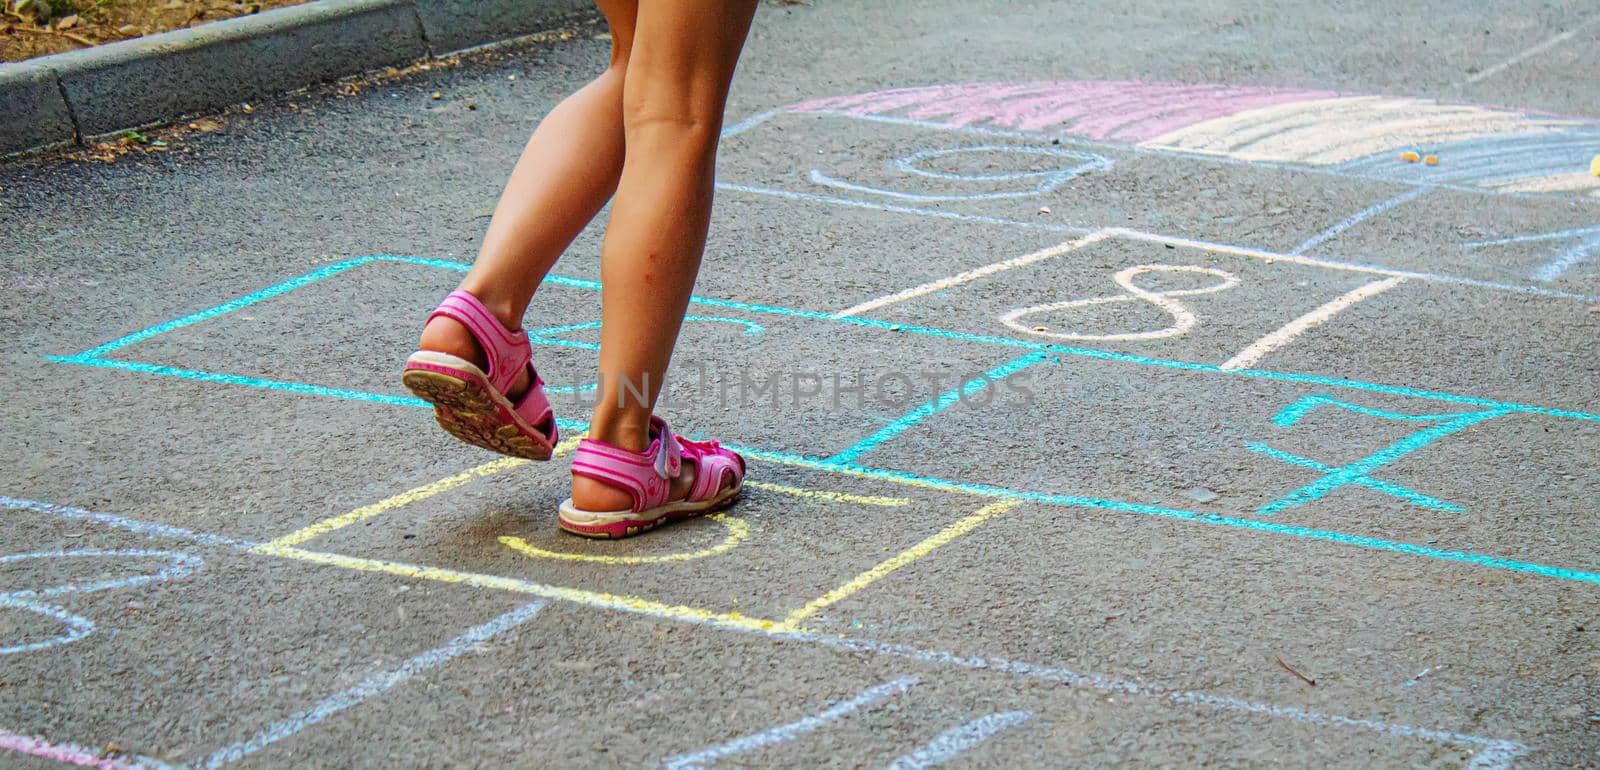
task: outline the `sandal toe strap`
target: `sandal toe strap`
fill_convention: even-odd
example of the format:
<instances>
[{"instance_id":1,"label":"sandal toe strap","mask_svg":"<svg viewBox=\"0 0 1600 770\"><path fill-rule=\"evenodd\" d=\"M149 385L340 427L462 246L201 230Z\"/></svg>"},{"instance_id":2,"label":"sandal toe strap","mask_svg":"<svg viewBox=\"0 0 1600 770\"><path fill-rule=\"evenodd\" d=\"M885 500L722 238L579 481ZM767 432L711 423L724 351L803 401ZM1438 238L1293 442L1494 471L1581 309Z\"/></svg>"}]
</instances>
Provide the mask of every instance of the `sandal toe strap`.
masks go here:
<instances>
[{"instance_id":1,"label":"sandal toe strap","mask_svg":"<svg viewBox=\"0 0 1600 770\"><path fill-rule=\"evenodd\" d=\"M714 442L686 442L685 452L696 464L696 477L687 497L691 501L703 501L713 499L727 486L737 487L741 484L744 473L744 463L742 457L736 453L722 447Z\"/></svg>"},{"instance_id":2,"label":"sandal toe strap","mask_svg":"<svg viewBox=\"0 0 1600 770\"><path fill-rule=\"evenodd\" d=\"M543 381L529 364L529 370L532 382L527 391L514 406L514 410L522 419L542 432L551 443L559 442L558 429L554 420L553 407L545 391Z\"/></svg>"}]
</instances>

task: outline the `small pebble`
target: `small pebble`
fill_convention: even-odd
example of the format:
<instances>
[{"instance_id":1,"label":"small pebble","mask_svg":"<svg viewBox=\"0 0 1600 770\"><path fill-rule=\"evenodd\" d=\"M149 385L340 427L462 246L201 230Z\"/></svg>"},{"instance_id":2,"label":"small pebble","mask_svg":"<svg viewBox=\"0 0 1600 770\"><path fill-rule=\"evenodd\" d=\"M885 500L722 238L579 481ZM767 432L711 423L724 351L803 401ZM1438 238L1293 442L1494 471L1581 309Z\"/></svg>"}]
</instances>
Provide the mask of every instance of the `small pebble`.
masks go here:
<instances>
[{"instance_id":1,"label":"small pebble","mask_svg":"<svg viewBox=\"0 0 1600 770\"><path fill-rule=\"evenodd\" d=\"M1415 163L1421 160L1419 153L1408 150L1400 153L1399 158L1404 161L1410 163Z\"/></svg>"},{"instance_id":2,"label":"small pebble","mask_svg":"<svg viewBox=\"0 0 1600 770\"><path fill-rule=\"evenodd\" d=\"M1429 154L1423 158L1423 163L1428 166L1437 166L1439 161L1436 155Z\"/></svg>"},{"instance_id":3,"label":"small pebble","mask_svg":"<svg viewBox=\"0 0 1600 770\"><path fill-rule=\"evenodd\" d=\"M1041 206L1038 210L1040 214L1047 214L1051 213L1051 209L1047 206Z\"/></svg>"}]
</instances>

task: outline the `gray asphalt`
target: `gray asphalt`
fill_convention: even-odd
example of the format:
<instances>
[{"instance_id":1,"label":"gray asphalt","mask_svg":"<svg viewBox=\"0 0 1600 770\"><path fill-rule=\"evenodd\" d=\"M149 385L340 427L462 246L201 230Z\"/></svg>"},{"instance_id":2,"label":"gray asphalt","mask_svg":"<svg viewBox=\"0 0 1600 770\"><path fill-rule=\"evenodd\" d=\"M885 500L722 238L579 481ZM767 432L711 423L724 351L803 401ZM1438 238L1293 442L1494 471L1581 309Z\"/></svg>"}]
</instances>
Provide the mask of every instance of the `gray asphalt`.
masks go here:
<instances>
[{"instance_id":1,"label":"gray asphalt","mask_svg":"<svg viewBox=\"0 0 1600 770\"><path fill-rule=\"evenodd\" d=\"M1593 7L1567 2L1345 3L1335 9L1198 0L1115 10L1085 4L940 2L763 6L734 90L711 241L664 412L685 431L746 449L754 485L726 515L611 544L558 533L563 463L509 467L440 433L395 377L423 317L471 259L505 174L535 120L604 64L607 46L595 24L422 71L289 96L221 116L216 132L154 131L168 150L99 161L64 155L0 163L1 356L0 765L322 767L823 766L1600 766L1600 302L1600 199L1575 164L1563 182L1456 177L1476 161L1457 140L1496 144L1516 121L1549 121L1529 164L1594 139L1600 30ZM1387 172L1169 145L1172 139L1126 134L1142 91L1130 82L1082 103L1117 119L1101 133L1060 123L1017 131L949 92L881 111L788 107L806 100L938 84L1097 80L1289 89L1493 105L1506 120L1455 110L1478 134L1440 138L1438 167L1397 165L1389 144L1368 153ZM553 342L535 349L570 435L581 429L601 221L576 242L527 318ZM1355 99L1296 114L1335 150L1366 139ZM1218 366L1285 327L1279 344L1239 368ZM1300 329L1290 323L1360 289L1369 295ZM1434 108L1394 101L1403 120Z\"/></svg>"}]
</instances>

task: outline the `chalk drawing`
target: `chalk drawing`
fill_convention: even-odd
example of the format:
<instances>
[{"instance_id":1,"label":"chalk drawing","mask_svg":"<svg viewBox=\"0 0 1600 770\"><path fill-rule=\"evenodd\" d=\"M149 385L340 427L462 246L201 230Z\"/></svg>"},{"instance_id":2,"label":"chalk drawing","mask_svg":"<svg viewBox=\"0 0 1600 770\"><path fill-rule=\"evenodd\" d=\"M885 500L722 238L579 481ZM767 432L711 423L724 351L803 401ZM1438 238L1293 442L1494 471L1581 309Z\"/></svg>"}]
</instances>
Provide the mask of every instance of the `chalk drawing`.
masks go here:
<instances>
[{"instance_id":1,"label":"chalk drawing","mask_svg":"<svg viewBox=\"0 0 1600 770\"><path fill-rule=\"evenodd\" d=\"M1570 28L1517 53L1502 61L1483 69L1455 84L1459 86L1480 82L1494 76L1507 69L1563 43L1575 36L1584 29L1600 21L1600 16L1593 16Z\"/></svg>"},{"instance_id":2,"label":"chalk drawing","mask_svg":"<svg viewBox=\"0 0 1600 770\"><path fill-rule=\"evenodd\" d=\"M857 593L863 589L963 536L988 521L1009 511L1019 504L1014 500L1004 500L988 505L953 523L908 549L878 564L824 595L789 613L782 621L781 629L799 629L801 623L824 609Z\"/></svg>"},{"instance_id":3,"label":"chalk drawing","mask_svg":"<svg viewBox=\"0 0 1600 770\"><path fill-rule=\"evenodd\" d=\"M928 743L909 753L898 758L888 766L888 770L923 770L943 764L987 741L995 735L1029 720L1033 715L1027 711L1011 711L991 714L943 732Z\"/></svg>"},{"instance_id":4,"label":"chalk drawing","mask_svg":"<svg viewBox=\"0 0 1600 770\"><path fill-rule=\"evenodd\" d=\"M1415 187L1359 211L1338 222L1304 241L1291 250L1289 254L1298 255L1303 254L1355 226L1372 218L1385 213L1397 207L1420 197L1430 190L1425 187Z\"/></svg>"},{"instance_id":5,"label":"chalk drawing","mask_svg":"<svg viewBox=\"0 0 1600 770\"><path fill-rule=\"evenodd\" d=\"M1033 366L1049 360L1049 356L1040 351L1034 351L992 368L954 388L944 392L835 454L830 459L835 462L851 462L940 412L975 396L988 390L992 384L1023 372Z\"/></svg>"},{"instance_id":6,"label":"chalk drawing","mask_svg":"<svg viewBox=\"0 0 1600 770\"><path fill-rule=\"evenodd\" d=\"M1273 351L1281 348L1312 329L1326 323L1339 313L1359 302L1401 285L1407 278L1387 278L1365 284L1326 303L1257 340L1223 363L1218 366L1225 371L1251 367L1262 358Z\"/></svg>"},{"instance_id":7,"label":"chalk drawing","mask_svg":"<svg viewBox=\"0 0 1600 770\"><path fill-rule=\"evenodd\" d=\"M906 677L867 689L853 697L807 717L691 753L667 758L663 766L669 770L691 770L708 767L718 759L789 741L866 708L872 708L918 684L917 677Z\"/></svg>"},{"instance_id":8,"label":"chalk drawing","mask_svg":"<svg viewBox=\"0 0 1600 770\"><path fill-rule=\"evenodd\" d=\"M749 536L749 525L742 519L722 514L712 514L704 517L721 525L726 531L725 537L715 545L696 551L644 556L625 556L560 552L539 548L516 536L500 536L498 542L525 556L557 560L618 565L634 565L681 562L700 559L724 553L731 550L747 540Z\"/></svg>"},{"instance_id":9,"label":"chalk drawing","mask_svg":"<svg viewBox=\"0 0 1600 770\"><path fill-rule=\"evenodd\" d=\"M1600 251L1600 226L1567 229L1545 233L1527 234L1504 238L1466 243L1466 248L1476 248L1533 242L1556 241L1576 241L1547 262L1536 268L1530 275L1531 279L1548 282L1560 278L1567 270Z\"/></svg>"},{"instance_id":10,"label":"chalk drawing","mask_svg":"<svg viewBox=\"0 0 1600 770\"><path fill-rule=\"evenodd\" d=\"M834 314L836 318L860 315L911 299L951 288L1001 272L1051 259L1112 237L1110 231L1100 231L1081 238L1045 248L1019 257L990 264L860 303Z\"/></svg>"},{"instance_id":11,"label":"chalk drawing","mask_svg":"<svg viewBox=\"0 0 1600 770\"><path fill-rule=\"evenodd\" d=\"M410 658L394 668L372 674L354 686L330 696L267 727L253 737L218 750L196 765L204 770L211 770L252 755L272 744L292 736L341 712L361 704L372 697L386 692L419 674L441 666L506 632L522 625L536 617L544 605L543 601L535 601L508 612L484 624L471 629L441 646Z\"/></svg>"},{"instance_id":12,"label":"chalk drawing","mask_svg":"<svg viewBox=\"0 0 1600 770\"><path fill-rule=\"evenodd\" d=\"M1319 395L1304 397L1282 409L1271 421L1279 427L1291 427L1319 406L1328 405L1353 413L1390 420L1419 423L1434 423L1362 459L1341 467L1332 467L1258 443L1247 444L1249 449L1301 467L1309 468L1324 473L1320 478L1261 506L1258 513L1269 515L1315 501L1344 486L1355 484L1386 493L1427 509L1459 512L1464 508L1391 483L1378 481L1368 475L1440 439L1509 412L1502 409L1487 409L1479 411L1441 414L1408 414L1370 408Z\"/></svg>"},{"instance_id":13,"label":"chalk drawing","mask_svg":"<svg viewBox=\"0 0 1600 770\"><path fill-rule=\"evenodd\" d=\"M1042 82L996 82L903 88L810 100L768 114L762 119L786 112L827 114L866 120L895 121L961 130L982 129L1037 137L1076 138L1106 146L1342 173L1433 186L1449 185L1486 193L1509 193L1530 185L1543 194L1578 194L1592 200L1600 196L1600 187L1576 176L1592 156L1600 120L1405 97L1207 84L1144 83L1128 81L1046 81ZM1396 152L1422 146L1446 161L1435 167L1400 162Z\"/></svg>"},{"instance_id":14,"label":"chalk drawing","mask_svg":"<svg viewBox=\"0 0 1600 770\"><path fill-rule=\"evenodd\" d=\"M1240 281L1233 273L1215 268L1180 265L1137 265L1118 271L1112 280L1127 293L1122 294L1049 303L1016 309L1003 314L999 319L1008 327L1030 335L1068 340L1125 341L1160 339L1184 335L1199 323L1199 319L1186 305L1174 298L1214 293L1231 288ZM1034 315L1057 312L1074 308L1136 301L1143 301L1160 309L1172 317L1173 323L1163 328L1134 332L1099 334L1051 331L1021 320ZM1221 279L1216 284L1198 288L1161 291L1151 291L1136 285L1135 278L1148 273L1183 273L1207 275Z\"/></svg>"},{"instance_id":15,"label":"chalk drawing","mask_svg":"<svg viewBox=\"0 0 1600 770\"><path fill-rule=\"evenodd\" d=\"M16 752L58 763L101 770L173 770L170 766L147 757L121 755L107 757L102 749L86 747L70 743L51 742L39 737L27 736L0 730L0 750Z\"/></svg>"},{"instance_id":16,"label":"chalk drawing","mask_svg":"<svg viewBox=\"0 0 1600 770\"><path fill-rule=\"evenodd\" d=\"M1171 690L1152 683L1124 680L1062 668L996 657L939 651L837 635L784 630L772 622L604 593L541 584L526 580L291 548L279 548L71 506L0 496L0 507L96 524L142 535L210 545L224 545L245 552L352 570L485 588L566 601L586 607L616 611L842 650L913 661L933 666L988 672L1177 704L1288 720L1326 729L1337 728L1448 745L1475 752L1473 767L1492 769L1504 768L1529 747L1521 742L1327 713L1192 690ZM953 491L982 492L944 481L946 487L901 473L839 468L837 472ZM785 456L739 448L765 462L783 462ZM1600 585L1600 573L1577 573L1568 577ZM1407 546L1403 553L1422 547Z\"/></svg>"},{"instance_id":17,"label":"chalk drawing","mask_svg":"<svg viewBox=\"0 0 1600 770\"><path fill-rule=\"evenodd\" d=\"M957 194L913 193L853 183L828 175L817 169L811 169L809 177L813 183L844 190L918 202L971 201L1036 196L1051 192L1072 179L1083 174L1107 171L1114 163L1108 158L1092 153L1071 150L991 144L985 145L919 151L893 161L889 167L902 173L947 182L983 183L988 186L998 182L1024 183L1030 185L1022 189ZM973 154L1008 154L1044 157L1060 161L1073 161L1052 170L988 174L967 174L943 171L924 167L925 162Z\"/></svg>"},{"instance_id":18,"label":"chalk drawing","mask_svg":"<svg viewBox=\"0 0 1600 770\"><path fill-rule=\"evenodd\" d=\"M0 565L39 560L55 561L73 559L115 559L121 564L144 559L164 559L167 563L154 573L87 582L76 582L41 588L16 590L0 593L0 606L31 613L60 623L66 630L58 636L43 640L0 647L0 656L45 649L71 643L92 633L96 627L93 622L54 604L39 600L70 594L81 594L132 587L186 577L202 566L204 562L198 557L174 552L139 550L108 550L84 549L71 551L36 552L0 556Z\"/></svg>"}]
</instances>

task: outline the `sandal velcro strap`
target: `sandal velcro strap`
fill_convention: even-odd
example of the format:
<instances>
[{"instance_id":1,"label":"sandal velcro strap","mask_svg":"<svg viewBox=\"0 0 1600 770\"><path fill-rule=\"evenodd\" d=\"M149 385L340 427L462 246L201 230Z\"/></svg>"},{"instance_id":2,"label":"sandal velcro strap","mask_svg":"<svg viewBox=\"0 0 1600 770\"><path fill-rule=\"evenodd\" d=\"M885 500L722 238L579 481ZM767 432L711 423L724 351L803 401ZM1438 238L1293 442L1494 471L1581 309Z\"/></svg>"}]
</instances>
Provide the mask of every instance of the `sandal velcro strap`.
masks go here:
<instances>
[{"instance_id":1,"label":"sandal velcro strap","mask_svg":"<svg viewBox=\"0 0 1600 770\"><path fill-rule=\"evenodd\" d=\"M574 455L573 472L628 492L632 500L632 512L644 512L664 505L668 500L672 481L681 475L683 460L697 462L697 477L685 502L697 502L710 499L720 492L728 473L733 473L735 480L742 479L743 463L737 454L718 448L715 442L692 442L675 435L668 424L659 417L651 417L651 444L643 451L637 452L587 437L580 442Z\"/></svg>"}]
</instances>

